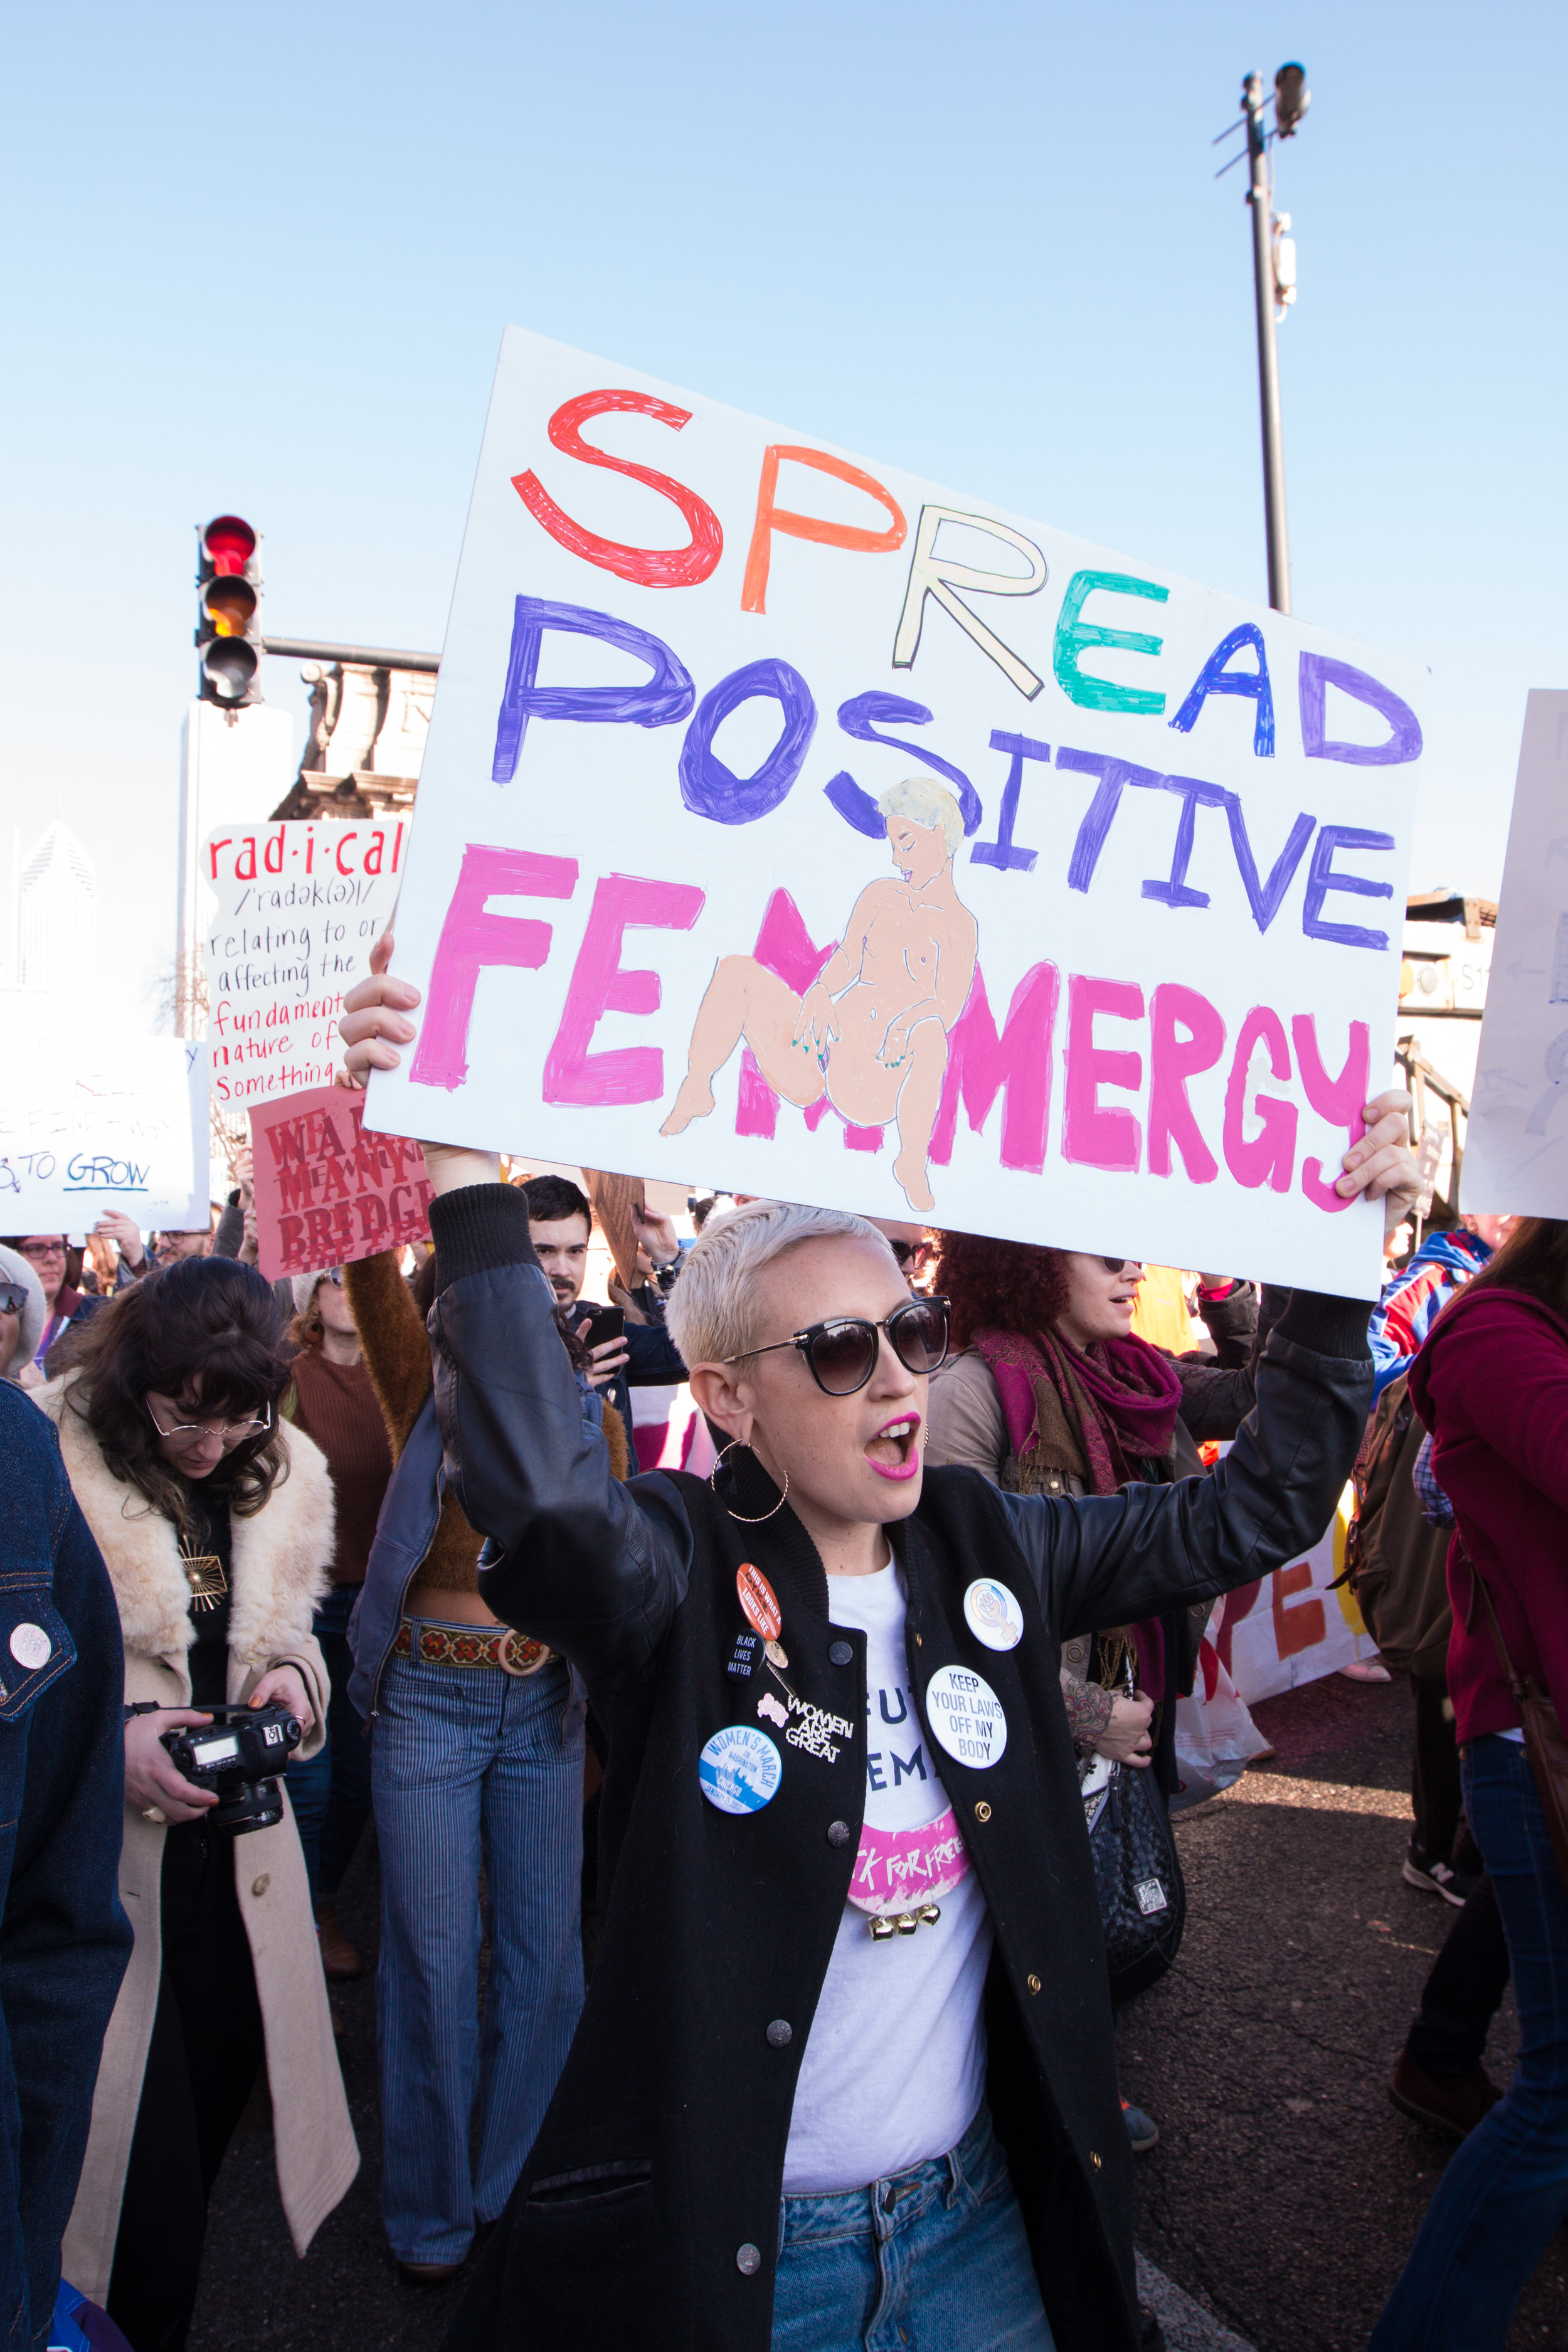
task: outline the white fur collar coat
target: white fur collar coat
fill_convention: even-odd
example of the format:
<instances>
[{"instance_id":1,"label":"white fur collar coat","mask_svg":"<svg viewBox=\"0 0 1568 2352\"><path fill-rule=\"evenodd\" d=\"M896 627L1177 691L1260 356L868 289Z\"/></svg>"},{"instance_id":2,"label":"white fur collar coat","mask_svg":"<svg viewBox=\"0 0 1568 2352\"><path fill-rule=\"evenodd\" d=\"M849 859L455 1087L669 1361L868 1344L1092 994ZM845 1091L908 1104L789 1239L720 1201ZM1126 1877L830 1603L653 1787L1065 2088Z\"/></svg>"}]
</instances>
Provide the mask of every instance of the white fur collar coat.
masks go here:
<instances>
[{"instance_id":1,"label":"white fur collar coat","mask_svg":"<svg viewBox=\"0 0 1568 2352\"><path fill-rule=\"evenodd\" d=\"M232 1581L228 1643L232 1667L239 1677L260 1672L310 1641L314 1604L328 1588L334 1538L334 1497L325 1458L310 1438L286 1421L280 1426L288 1464L262 1510L253 1517L232 1516ZM158 1660L187 1683L185 1654L194 1637L189 1592L174 1526L110 1470L87 1421L69 1402L79 1375L72 1371L32 1392L35 1400L57 1423L72 1490L105 1559L117 1598L127 1658Z\"/></svg>"},{"instance_id":2,"label":"white fur collar coat","mask_svg":"<svg viewBox=\"0 0 1568 2352\"><path fill-rule=\"evenodd\" d=\"M316 2229L352 2183L359 2160L338 2064L301 1851L291 1811L279 1824L232 1840L237 1901L250 1947L265 2033L279 2188L297 2252L303 2255ZM306 1758L321 1745L330 1685L310 1622L333 1550L333 1495L325 1459L310 1437L285 1422L281 1433L289 1466L255 1517L233 1517L227 1699L240 1704L263 1672L287 1661L300 1669L315 1720L300 1753ZM136 1934L132 1954L104 2043L82 2171L63 2254L71 2281L101 2303L108 2294L128 2162L162 1979L161 1882L164 1832L161 1814L142 1815L127 1801L120 1891ZM29 1392L57 1423L72 1490L107 1564L122 1622L128 1699L189 1705L190 1596L174 1526L110 1472L86 1420L69 1406L76 1372Z\"/></svg>"}]
</instances>

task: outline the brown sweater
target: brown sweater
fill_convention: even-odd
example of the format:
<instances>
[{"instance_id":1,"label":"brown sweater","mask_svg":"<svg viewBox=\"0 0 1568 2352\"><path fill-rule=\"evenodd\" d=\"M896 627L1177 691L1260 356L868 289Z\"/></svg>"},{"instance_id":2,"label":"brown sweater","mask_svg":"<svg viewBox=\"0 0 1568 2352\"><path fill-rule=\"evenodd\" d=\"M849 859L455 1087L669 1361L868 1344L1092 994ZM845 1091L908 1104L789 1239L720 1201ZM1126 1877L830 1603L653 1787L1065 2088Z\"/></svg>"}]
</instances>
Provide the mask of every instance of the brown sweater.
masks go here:
<instances>
[{"instance_id":1,"label":"brown sweater","mask_svg":"<svg viewBox=\"0 0 1568 2352\"><path fill-rule=\"evenodd\" d=\"M398 1253L388 1250L344 1266L345 1286L364 1353L364 1360L384 1416L394 1460L400 1454L433 1383L430 1347L424 1322L398 1267ZM435 1538L418 1572L420 1582L437 1590L478 1591L477 1562L483 1540L468 1525L451 1489L445 1493ZM605 1433L615 1475L626 1478L631 1467L626 1433L614 1405L605 1409Z\"/></svg>"},{"instance_id":2,"label":"brown sweater","mask_svg":"<svg viewBox=\"0 0 1568 2352\"><path fill-rule=\"evenodd\" d=\"M295 1358L291 1370L299 1403L290 1418L318 1444L326 1458L336 1498L336 1547L330 1572L335 1584L363 1583L384 1491L392 1471L393 1460L382 1413L368 1369L363 1361L352 1365L331 1362L317 1349L306 1348Z\"/></svg>"}]
</instances>

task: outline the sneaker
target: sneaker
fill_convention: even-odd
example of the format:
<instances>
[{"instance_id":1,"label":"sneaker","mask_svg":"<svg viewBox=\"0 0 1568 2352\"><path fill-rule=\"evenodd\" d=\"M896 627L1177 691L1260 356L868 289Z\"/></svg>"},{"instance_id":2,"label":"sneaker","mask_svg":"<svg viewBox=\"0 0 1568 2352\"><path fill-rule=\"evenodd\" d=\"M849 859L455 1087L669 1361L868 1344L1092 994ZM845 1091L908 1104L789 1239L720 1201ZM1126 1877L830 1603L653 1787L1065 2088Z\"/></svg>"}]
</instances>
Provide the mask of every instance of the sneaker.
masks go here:
<instances>
[{"instance_id":1,"label":"sneaker","mask_svg":"<svg viewBox=\"0 0 1568 2352\"><path fill-rule=\"evenodd\" d=\"M1449 1863L1429 1855L1412 1842L1401 1874L1405 1884L1422 1891L1436 1893L1454 1907L1463 1907L1478 1882L1471 1874L1455 1869Z\"/></svg>"},{"instance_id":2,"label":"sneaker","mask_svg":"<svg viewBox=\"0 0 1568 2352\"><path fill-rule=\"evenodd\" d=\"M1123 2098L1121 2103L1131 2146L1134 2153L1145 2153L1158 2143L1160 2137L1159 2127L1146 2111Z\"/></svg>"},{"instance_id":3,"label":"sneaker","mask_svg":"<svg viewBox=\"0 0 1568 2352\"><path fill-rule=\"evenodd\" d=\"M1470 2132L1503 2095L1479 2065L1458 2076L1436 2077L1418 2068L1403 2051L1396 2062L1388 2088L1389 2098L1397 2109L1416 2120L1463 2137Z\"/></svg>"}]
</instances>

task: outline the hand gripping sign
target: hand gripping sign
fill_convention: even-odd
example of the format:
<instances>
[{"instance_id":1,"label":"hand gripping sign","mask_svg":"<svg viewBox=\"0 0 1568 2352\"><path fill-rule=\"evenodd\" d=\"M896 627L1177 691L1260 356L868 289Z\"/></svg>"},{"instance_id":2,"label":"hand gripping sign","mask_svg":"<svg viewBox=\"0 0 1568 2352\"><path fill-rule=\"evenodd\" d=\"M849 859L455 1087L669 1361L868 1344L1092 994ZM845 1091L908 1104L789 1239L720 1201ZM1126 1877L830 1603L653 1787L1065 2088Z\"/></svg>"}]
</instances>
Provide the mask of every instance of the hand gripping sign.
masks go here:
<instances>
[{"instance_id":1,"label":"hand gripping sign","mask_svg":"<svg viewBox=\"0 0 1568 2352\"><path fill-rule=\"evenodd\" d=\"M400 899L398 967L424 990L419 1038L397 1072L373 1077L369 1117L380 1129L722 1186L1174 1264L1213 1264L1371 1297L1380 1268L1381 1215L1331 1189L1370 1087L1390 1063L1409 830L1423 752L1427 675L1300 623L513 329L502 343Z\"/></svg>"}]
</instances>

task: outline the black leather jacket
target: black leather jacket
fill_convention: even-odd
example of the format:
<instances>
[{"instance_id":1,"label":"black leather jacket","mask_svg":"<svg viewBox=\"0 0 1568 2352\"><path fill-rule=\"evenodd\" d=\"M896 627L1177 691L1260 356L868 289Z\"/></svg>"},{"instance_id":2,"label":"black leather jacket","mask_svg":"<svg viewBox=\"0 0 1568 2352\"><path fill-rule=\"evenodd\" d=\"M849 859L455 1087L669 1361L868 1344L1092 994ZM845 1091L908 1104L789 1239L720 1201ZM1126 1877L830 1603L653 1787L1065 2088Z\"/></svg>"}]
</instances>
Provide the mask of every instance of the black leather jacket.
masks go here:
<instances>
[{"instance_id":1,"label":"black leather jacket","mask_svg":"<svg viewBox=\"0 0 1568 2352\"><path fill-rule=\"evenodd\" d=\"M518 1193L498 1184L449 1194L431 1207L442 1286L431 1320L447 1473L472 1525L488 1534L480 1592L499 1616L561 1649L584 1676L609 1735L601 1840L599 1952L578 2035L508 2212L486 2249L449 2341L468 2352L574 2345L586 2352L767 2352L780 2192L795 2079L844 1909L864 1810L865 1769L858 1738L828 1760L790 1761L773 1801L742 1820L704 1802L696 1769L702 1742L739 1711L727 1664L741 1630L735 1562L754 1560L777 1591L797 1686L857 1724L865 1722L865 1637L832 1625L821 1559L787 1505L764 1526L736 1526L701 1482L674 1473L617 1484L582 1416ZM888 1529L906 1580L910 1694L929 1744L926 1688L936 1668L956 1662L984 1675L1006 1711L1005 1752L986 1770L942 1758L942 1775L992 1916L995 1946L986 1993L990 2106L1015 2179L1058 2352L1137 2352L1130 2154L1117 2096L1103 1938L1058 1665L1063 1637L1193 1602L1267 1573L1314 1542L1331 1516L1363 1428L1372 1387L1364 1304L1294 1296L1258 1367L1258 1409L1213 1476L1080 1500L1000 1495L971 1470L929 1471L918 1510ZM1026 1629L1014 1652L981 1651L963 1620L962 1593L981 1567L1013 1585Z\"/></svg>"}]
</instances>

